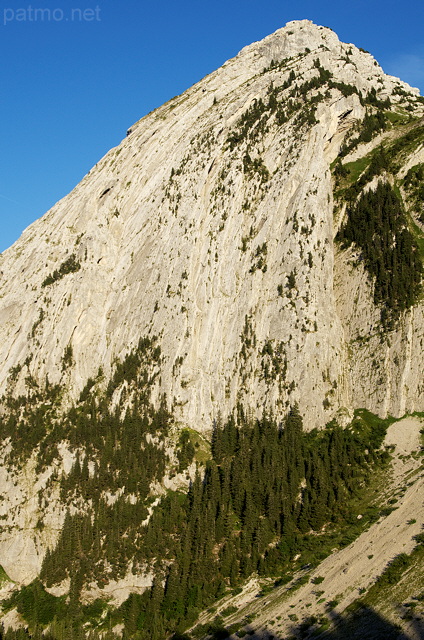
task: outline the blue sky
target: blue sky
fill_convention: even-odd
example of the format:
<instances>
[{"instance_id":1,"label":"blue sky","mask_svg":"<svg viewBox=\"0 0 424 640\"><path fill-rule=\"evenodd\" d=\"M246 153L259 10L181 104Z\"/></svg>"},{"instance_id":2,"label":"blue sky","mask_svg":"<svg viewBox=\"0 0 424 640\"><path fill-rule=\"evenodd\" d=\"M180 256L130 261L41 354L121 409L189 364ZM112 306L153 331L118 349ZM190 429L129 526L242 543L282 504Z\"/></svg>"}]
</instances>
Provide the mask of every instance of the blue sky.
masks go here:
<instances>
[{"instance_id":1,"label":"blue sky","mask_svg":"<svg viewBox=\"0 0 424 640\"><path fill-rule=\"evenodd\" d=\"M299 0L295 2L238 0L145 2L141 0L33 0L3 0L0 10L0 51L1 59L0 130L2 149L0 156L0 252L11 245L25 228L71 190L95 163L112 147L119 143L132 123L173 96L180 93L234 55L244 46L262 38L283 26L289 20L306 18L333 29L344 42L352 42L370 51L387 72L397 76L424 91L424 3L417 0L392 1L358 0L354 3Z\"/></svg>"}]
</instances>

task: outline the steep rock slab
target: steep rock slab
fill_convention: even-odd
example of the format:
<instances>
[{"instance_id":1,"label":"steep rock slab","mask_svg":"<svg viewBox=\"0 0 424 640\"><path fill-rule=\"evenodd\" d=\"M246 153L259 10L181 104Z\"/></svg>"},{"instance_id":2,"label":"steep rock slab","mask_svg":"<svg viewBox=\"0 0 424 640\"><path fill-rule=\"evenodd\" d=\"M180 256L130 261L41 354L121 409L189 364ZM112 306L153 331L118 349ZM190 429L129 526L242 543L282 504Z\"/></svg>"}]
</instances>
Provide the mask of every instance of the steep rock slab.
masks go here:
<instances>
[{"instance_id":1,"label":"steep rock slab","mask_svg":"<svg viewBox=\"0 0 424 640\"><path fill-rule=\"evenodd\" d=\"M282 416L289 405L298 402L308 427L324 423L340 409L358 403L366 405L375 380L369 379L366 366L351 362L345 336L351 323L335 304L332 187L330 166L346 134L366 113L358 93L378 89L380 98L400 99L393 91L399 87L413 100L419 92L384 73L371 55L340 42L331 30L304 21L293 22L260 42L252 44L192 88L135 124L119 147L110 151L69 195L24 232L20 240L0 257L0 388L23 392L26 378L64 382L72 398L101 367L107 375L113 363L144 335L159 335L164 357L157 392L164 391L180 422L208 431L219 410L226 415L239 402L257 412L269 407ZM378 411L421 407L422 395L416 384L406 400L395 384L388 400L377 395L371 406ZM340 88L325 86L331 76L334 82L354 85L355 91L345 96Z\"/></svg>"}]
</instances>

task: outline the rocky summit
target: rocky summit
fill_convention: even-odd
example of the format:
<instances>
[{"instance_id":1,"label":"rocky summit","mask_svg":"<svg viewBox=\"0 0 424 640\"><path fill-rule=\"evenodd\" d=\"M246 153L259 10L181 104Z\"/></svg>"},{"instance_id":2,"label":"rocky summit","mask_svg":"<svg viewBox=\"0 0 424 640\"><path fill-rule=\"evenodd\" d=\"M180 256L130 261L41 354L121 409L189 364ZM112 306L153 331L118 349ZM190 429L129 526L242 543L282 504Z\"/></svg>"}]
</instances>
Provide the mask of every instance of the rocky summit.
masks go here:
<instances>
[{"instance_id":1,"label":"rocky summit","mask_svg":"<svg viewBox=\"0 0 424 640\"><path fill-rule=\"evenodd\" d=\"M5 568L5 619L12 630L27 625L29 634L47 630L56 639L78 637L99 625L105 637L164 638L187 629L202 609L261 572L267 579L283 566L275 551L288 534L287 563L297 556L293 537L324 530L328 523L348 517L332 508L334 496L356 496L353 478L328 471L337 484L322 497L326 465L306 451L322 451L321 461L336 451L345 466L357 466L361 487L367 483L365 469L389 463L381 458L384 435L375 436L374 426L424 409L423 360L424 318L422 299L424 228L424 101L418 90L385 73L370 53L340 41L332 30L304 20L291 22L263 40L250 45L216 71L131 126L121 144L107 153L72 192L29 227L13 246L0 255L0 385L2 408L0 564ZM267 460L265 440L292 453L278 460L278 469L287 469L286 489L264 489L264 511L252 518L269 524L243 538L255 497L244 486L228 497L239 480L232 467L225 476L225 461L241 453L245 436ZM189 572L185 541L202 534L184 530L184 517L202 523L201 511L191 512L210 478L217 503L204 522L220 532L196 558L208 568L215 560L228 567L203 598L201 581ZM339 435L327 446L315 429L330 423ZM25 609L28 595L49 604L35 617ZM170 596L172 581L185 585L183 604ZM277 514L281 490L288 496L285 525ZM263 431L243 436L257 419ZM166 519L167 508L180 528L174 530ZM353 424L364 431L353 444ZM163 548L157 548L158 531L164 532ZM144 618L155 614L155 632ZM79 620L70 635L66 620ZM310 504L321 499L321 516ZM106 613L108 597L116 608Z\"/></svg>"}]
</instances>

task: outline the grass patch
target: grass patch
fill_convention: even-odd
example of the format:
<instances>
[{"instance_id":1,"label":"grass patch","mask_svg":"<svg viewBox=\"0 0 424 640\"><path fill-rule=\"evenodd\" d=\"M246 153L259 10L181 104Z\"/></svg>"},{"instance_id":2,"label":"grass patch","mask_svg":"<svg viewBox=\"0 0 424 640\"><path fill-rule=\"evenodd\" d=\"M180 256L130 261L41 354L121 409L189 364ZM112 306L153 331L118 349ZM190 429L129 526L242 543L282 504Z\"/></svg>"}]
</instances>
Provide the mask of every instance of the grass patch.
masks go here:
<instances>
[{"instance_id":1,"label":"grass patch","mask_svg":"<svg viewBox=\"0 0 424 640\"><path fill-rule=\"evenodd\" d=\"M410 116L405 113L401 113L392 111L389 111L385 113L386 116L388 121L393 125L403 125L409 123L409 117Z\"/></svg>"},{"instance_id":2,"label":"grass patch","mask_svg":"<svg viewBox=\"0 0 424 640\"><path fill-rule=\"evenodd\" d=\"M372 413L366 409L361 408L356 410L355 411L355 415L361 418L364 422L364 423L373 428L377 428L380 424L384 424L388 428L392 424L398 420L391 416L386 417L388 418L383 419Z\"/></svg>"},{"instance_id":3,"label":"grass patch","mask_svg":"<svg viewBox=\"0 0 424 640\"><path fill-rule=\"evenodd\" d=\"M12 581L7 574L2 566L0 564L0 587L9 582L13 582Z\"/></svg>"},{"instance_id":4,"label":"grass patch","mask_svg":"<svg viewBox=\"0 0 424 640\"><path fill-rule=\"evenodd\" d=\"M408 215L408 219L410 230L414 237L418 246L421 258L424 262L424 234L421 229L414 220L411 215Z\"/></svg>"},{"instance_id":5,"label":"grass patch","mask_svg":"<svg viewBox=\"0 0 424 640\"><path fill-rule=\"evenodd\" d=\"M190 441L193 446L195 450L194 460L200 464L204 464L211 459L211 450L210 443L203 438L200 433L190 428L183 429L189 434Z\"/></svg>"},{"instance_id":6,"label":"grass patch","mask_svg":"<svg viewBox=\"0 0 424 640\"><path fill-rule=\"evenodd\" d=\"M346 179L346 186L349 186L358 180L359 176L366 170L370 163L372 155L369 154L355 161L344 164L345 169L349 171L349 174Z\"/></svg>"}]
</instances>

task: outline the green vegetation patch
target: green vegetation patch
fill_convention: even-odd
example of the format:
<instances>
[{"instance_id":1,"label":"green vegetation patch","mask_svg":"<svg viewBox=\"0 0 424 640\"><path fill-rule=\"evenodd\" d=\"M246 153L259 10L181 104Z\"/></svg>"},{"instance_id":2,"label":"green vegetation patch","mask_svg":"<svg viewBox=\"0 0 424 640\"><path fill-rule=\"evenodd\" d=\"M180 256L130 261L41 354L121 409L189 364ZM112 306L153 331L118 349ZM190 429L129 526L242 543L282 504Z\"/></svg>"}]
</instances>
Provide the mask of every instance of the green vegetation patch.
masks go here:
<instances>
[{"instance_id":1,"label":"green vegetation patch","mask_svg":"<svg viewBox=\"0 0 424 640\"><path fill-rule=\"evenodd\" d=\"M183 429L180 434L178 442L177 456L179 462L178 471L181 472L191 464L195 455L195 448L191 440L191 435L189 429Z\"/></svg>"},{"instance_id":2,"label":"green vegetation patch","mask_svg":"<svg viewBox=\"0 0 424 640\"><path fill-rule=\"evenodd\" d=\"M162 449L146 448L150 438L140 440L141 417L132 411L123 419L108 413L97 394L74 410L67 437L87 451L84 459L79 458L70 474L61 480L64 501L81 497L89 506L87 514L67 515L57 547L46 555L41 574L42 583L51 585L70 577L70 590L65 600L51 597L38 580L20 593L11 602L31 624L31 628L71 624L73 630L89 622L98 631L122 623L128 638L161 640L173 632L181 633L195 622L198 613L241 585L253 573L273 578L273 583L264 587L264 593L287 579L295 555L300 553L302 562L316 563L335 546L343 545L342 532L356 526L356 536L365 521L371 521L363 504L363 493L368 491L377 470L387 461L388 455L380 449L385 430L378 420L365 422L361 417L349 430L330 425L324 430L304 433L300 414L294 407L281 425L268 415L253 421L240 409L224 423L215 424L212 441L211 459L206 462L204 476L197 474L187 494L171 491L162 497L146 525L140 525L146 517L150 481L159 479L164 471ZM143 566L152 566L155 576L153 586L142 595L132 594L119 609L104 611L100 602L83 606L79 600L83 584L93 579L101 584L125 574L130 562L139 573ZM137 496L137 503L131 504L123 496L110 505L102 496L102 487L116 495L120 487ZM144 428L152 435L167 426L152 413ZM126 380L141 381L142 370L136 365L132 375L126 368ZM188 429L181 437L181 446L196 445ZM214 622L214 633L226 632L220 619ZM358 523L355 501L359 501L363 519ZM88 471L88 454L95 463L94 473ZM298 579L296 586L310 579L307 572ZM56 631L52 638L63 640ZM137 442L144 444L137 454Z\"/></svg>"},{"instance_id":3,"label":"green vegetation patch","mask_svg":"<svg viewBox=\"0 0 424 640\"><path fill-rule=\"evenodd\" d=\"M344 249L353 244L361 251L361 258L374 286L374 302L382 307L381 316L384 328L391 328L401 313L416 303L420 296L423 267L418 244L408 227L408 223L403 204L390 184L379 182L375 190L370 190L362 194L357 201L351 202L347 208L347 221L335 237Z\"/></svg>"},{"instance_id":4,"label":"green vegetation patch","mask_svg":"<svg viewBox=\"0 0 424 640\"><path fill-rule=\"evenodd\" d=\"M73 253L69 258L60 265L59 269L55 270L52 274L48 275L42 283L43 288L52 284L61 279L66 275L70 273L77 272L81 268L81 264Z\"/></svg>"},{"instance_id":5,"label":"green vegetation patch","mask_svg":"<svg viewBox=\"0 0 424 640\"><path fill-rule=\"evenodd\" d=\"M410 120L410 116L405 113L400 112L396 111L389 111L385 114L390 123L395 126L402 125L407 125Z\"/></svg>"},{"instance_id":6,"label":"green vegetation patch","mask_svg":"<svg viewBox=\"0 0 424 640\"><path fill-rule=\"evenodd\" d=\"M356 183L360 176L368 167L371 161L371 156L367 155L355 161L343 164L344 171L343 176L348 178L350 184Z\"/></svg>"},{"instance_id":7,"label":"green vegetation patch","mask_svg":"<svg viewBox=\"0 0 424 640\"><path fill-rule=\"evenodd\" d=\"M51 623L56 616L61 617L65 614L66 608L65 601L65 597L57 598L49 594L44 588L39 580L35 580L30 585L23 587L12 595L7 601L3 602L3 608L7 611L16 608L17 610L30 625L33 629L39 626L44 627Z\"/></svg>"},{"instance_id":8,"label":"green vegetation patch","mask_svg":"<svg viewBox=\"0 0 424 640\"><path fill-rule=\"evenodd\" d=\"M358 134L342 147L339 155L341 157L345 156L355 149L360 144L369 142L378 134L387 129L387 118L385 114L382 110L368 110L360 124Z\"/></svg>"},{"instance_id":9,"label":"green vegetation patch","mask_svg":"<svg viewBox=\"0 0 424 640\"><path fill-rule=\"evenodd\" d=\"M190 435L190 439L195 449L194 460L201 465L205 464L211 457L211 450L210 443L198 432L189 428Z\"/></svg>"},{"instance_id":10,"label":"green vegetation patch","mask_svg":"<svg viewBox=\"0 0 424 640\"><path fill-rule=\"evenodd\" d=\"M392 162L394 171L399 170L407 157L424 142L424 125L418 124L414 124L405 134L399 137L392 143L388 147L389 154L393 158Z\"/></svg>"},{"instance_id":11,"label":"green vegetation patch","mask_svg":"<svg viewBox=\"0 0 424 640\"><path fill-rule=\"evenodd\" d=\"M403 186L408 195L413 210L418 217L419 221L424 225L424 163L420 163L410 168L403 181Z\"/></svg>"},{"instance_id":12,"label":"green vegetation patch","mask_svg":"<svg viewBox=\"0 0 424 640\"><path fill-rule=\"evenodd\" d=\"M0 587L5 584L8 583L12 582L11 580L2 566L0 564Z\"/></svg>"}]
</instances>

